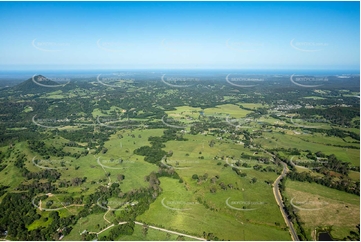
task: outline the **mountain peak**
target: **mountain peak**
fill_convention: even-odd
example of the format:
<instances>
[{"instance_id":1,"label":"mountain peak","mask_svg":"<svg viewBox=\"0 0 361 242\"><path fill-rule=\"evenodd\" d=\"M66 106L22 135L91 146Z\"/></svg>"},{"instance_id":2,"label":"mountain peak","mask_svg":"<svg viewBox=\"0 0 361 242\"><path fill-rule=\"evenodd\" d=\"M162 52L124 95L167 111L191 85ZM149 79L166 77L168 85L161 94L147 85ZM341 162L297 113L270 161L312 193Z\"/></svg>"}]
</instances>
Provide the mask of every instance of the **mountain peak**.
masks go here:
<instances>
[{"instance_id":1,"label":"mountain peak","mask_svg":"<svg viewBox=\"0 0 361 242\"><path fill-rule=\"evenodd\" d=\"M44 81L49 81L49 79L42 75L36 75L38 76L34 76L35 81L41 82Z\"/></svg>"}]
</instances>

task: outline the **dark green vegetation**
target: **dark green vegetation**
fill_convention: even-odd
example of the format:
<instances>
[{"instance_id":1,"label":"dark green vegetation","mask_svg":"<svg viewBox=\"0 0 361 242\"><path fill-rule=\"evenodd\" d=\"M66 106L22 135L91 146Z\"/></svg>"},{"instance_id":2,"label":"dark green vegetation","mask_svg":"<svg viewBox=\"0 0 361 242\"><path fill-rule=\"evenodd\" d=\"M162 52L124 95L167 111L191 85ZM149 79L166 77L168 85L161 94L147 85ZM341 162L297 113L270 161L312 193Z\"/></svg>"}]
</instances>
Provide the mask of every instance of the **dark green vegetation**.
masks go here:
<instances>
[{"instance_id":1,"label":"dark green vegetation","mask_svg":"<svg viewBox=\"0 0 361 242\"><path fill-rule=\"evenodd\" d=\"M131 80L110 82L106 85L95 77L86 79L76 78L64 86L48 87L58 84L36 76L40 86L30 79L17 86L3 89L0 94L0 237L12 240L119 240L127 239L172 240L206 239L211 240L292 240L273 193L272 184L282 172L282 162L286 163L290 171L280 184L288 216L294 225L299 238L306 240L317 239L317 233L328 231L333 238L355 240L359 239L359 208L359 204L360 136L359 89L359 76L354 76L341 83L336 77L330 77L326 85L310 88L293 85L286 76L264 76L265 81L253 87L242 87L225 82L225 75L200 76L196 83L167 83L160 81L160 76L140 73ZM330 207L316 208L319 213L306 213L312 206L299 208L293 201L317 201L324 200ZM327 220L312 218L316 214L331 221L339 219L344 223L331 223ZM342 212L346 205L356 213ZM327 218L322 212L334 215ZM151 226L164 229L160 231Z\"/></svg>"}]
</instances>

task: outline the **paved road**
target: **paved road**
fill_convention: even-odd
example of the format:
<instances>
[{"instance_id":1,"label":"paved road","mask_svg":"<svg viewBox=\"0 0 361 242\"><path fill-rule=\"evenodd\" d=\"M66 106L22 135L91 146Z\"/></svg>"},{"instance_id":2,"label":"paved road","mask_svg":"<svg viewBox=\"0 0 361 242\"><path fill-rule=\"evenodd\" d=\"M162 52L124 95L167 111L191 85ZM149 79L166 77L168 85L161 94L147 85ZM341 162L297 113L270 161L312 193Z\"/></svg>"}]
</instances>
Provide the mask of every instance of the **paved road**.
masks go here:
<instances>
[{"instance_id":1,"label":"paved road","mask_svg":"<svg viewBox=\"0 0 361 242\"><path fill-rule=\"evenodd\" d=\"M287 166L288 165L283 162L281 162L283 169L281 175L277 178L273 184L273 191L276 201L280 208L282 214L286 223L289 228L290 233L293 240L294 241L300 241L296 232L291 221L288 218L286 212L283 207L285 207L284 206L281 194L280 195L279 186L280 180L286 176L289 170ZM260 150L262 150L268 154L275 158L275 156L267 151L263 149Z\"/></svg>"},{"instance_id":2,"label":"paved road","mask_svg":"<svg viewBox=\"0 0 361 242\"><path fill-rule=\"evenodd\" d=\"M276 180L273 185L273 192L277 202L280 208L282 214L286 223L289 228L292 238L295 241L299 241L298 235L297 234L294 228L292 223L288 218L286 212L283 207L283 202L279 189L279 184L281 179L286 176L286 175L288 171L287 165L283 162L280 163L283 165L283 170L281 174Z\"/></svg>"}]
</instances>

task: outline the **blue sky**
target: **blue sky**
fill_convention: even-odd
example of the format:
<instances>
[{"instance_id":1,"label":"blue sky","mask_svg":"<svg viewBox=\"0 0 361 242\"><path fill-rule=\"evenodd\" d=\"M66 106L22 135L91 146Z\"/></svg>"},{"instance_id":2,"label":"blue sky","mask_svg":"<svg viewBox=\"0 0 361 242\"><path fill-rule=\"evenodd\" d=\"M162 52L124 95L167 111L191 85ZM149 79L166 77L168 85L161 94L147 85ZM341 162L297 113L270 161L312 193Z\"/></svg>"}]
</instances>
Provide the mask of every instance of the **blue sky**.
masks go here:
<instances>
[{"instance_id":1,"label":"blue sky","mask_svg":"<svg viewBox=\"0 0 361 242\"><path fill-rule=\"evenodd\" d=\"M101 68L114 69L163 69L185 68L214 69L327 69L358 70L360 65L360 9L359 2L105 2L0 2L0 66L2 70L39 68L46 69L88 69Z\"/></svg>"}]
</instances>

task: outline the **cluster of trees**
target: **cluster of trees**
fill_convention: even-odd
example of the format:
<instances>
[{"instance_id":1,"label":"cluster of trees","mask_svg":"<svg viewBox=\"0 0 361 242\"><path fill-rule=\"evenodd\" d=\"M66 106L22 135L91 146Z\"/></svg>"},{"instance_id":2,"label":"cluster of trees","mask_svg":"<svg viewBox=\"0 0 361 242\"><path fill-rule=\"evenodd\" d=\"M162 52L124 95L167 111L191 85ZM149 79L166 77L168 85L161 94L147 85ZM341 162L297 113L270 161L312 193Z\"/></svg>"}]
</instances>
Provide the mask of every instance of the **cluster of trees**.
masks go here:
<instances>
[{"instance_id":1,"label":"cluster of trees","mask_svg":"<svg viewBox=\"0 0 361 242\"><path fill-rule=\"evenodd\" d=\"M7 188L11 187L9 186L0 185L0 197L7 192Z\"/></svg>"},{"instance_id":2,"label":"cluster of trees","mask_svg":"<svg viewBox=\"0 0 361 242\"><path fill-rule=\"evenodd\" d=\"M212 233L206 233L204 230L203 234L203 238L207 239L209 241L219 241L220 239Z\"/></svg>"},{"instance_id":3,"label":"cluster of trees","mask_svg":"<svg viewBox=\"0 0 361 242\"><path fill-rule=\"evenodd\" d=\"M145 156L144 160L151 163L158 163L163 157L167 155L167 152L164 151L160 148L163 148L163 144L162 146L153 145L151 146L143 146L134 150L134 154Z\"/></svg>"},{"instance_id":4,"label":"cluster of trees","mask_svg":"<svg viewBox=\"0 0 361 242\"><path fill-rule=\"evenodd\" d=\"M171 140L184 141L188 141L181 135L179 135L175 129L166 129L161 137L156 137L150 136L147 140L151 142L151 146L143 146L134 150L134 154L145 156L144 160L151 163L158 163L163 159L161 158L169 156L168 157L172 155L172 153L166 152L161 149L165 147L164 143Z\"/></svg>"},{"instance_id":5,"label":"cluster of trees","mask_svg":"<svg viewBox=\"0 0 361 242\"><path fill-rule=\"evenodd\" d=\"M95 149L95 153L107 153L104 143L117 131L104 127L96 127L88 126L70 131L56 129L45 132L35 132L44 129L31 123L31 119L36 111L38 117L61 119L68 117L72 120L82 119L95 122L92 113L95 105L101 110L103 114L117 116L121 110L108 111L113 105L128 110L124 115L130 118L149 118L151 123L162 126L162 122L152 122L162 118L167 110L173 110L177 106L190 106L208 108L221 104L239 104L239 102L255 102L273 104L278 100L285 99L287 103L296 104L303 102L322 102L328 105L334 105L337 100L333 99L317 101L313 100L300 100L299 96L314 95L311 91L294 88L274 86L266 84L258 88L265 95L253 95L254 90L239 90L235 91L233 86L220 84L211 80L207 83L213 87L218 85L223 88L208 88L206 93L204 87L198 88L182 88L160 99L158 93L170 88L160 82L136 82L131 85L126 84L124 88L115 90L101 85L96 89L90 84L86 82L67 85L63 90L64 95L71 93L78 95L69 99L52 100L40 98L45 93L50 90L46 88L35 89L31 80L15 91L26 91L26 86L32 84L31 92L37 95L30 97L17 97L1 101L0 112L9 114L1 117L0 132L0 144L10 144L29 139L28 145L34 151L45 157L55 156L59 157L70 156L77 158L88 155L88 151L73 154L63 151L64 146ZM170 140L186 141L182 135L174 129L166 129L161 137L150 137L151 146L144 146L137 149L133 153L145 156L146 161L159 164L161 168L144 179L150 184L147 188L134 189L126 193L122 192L119 185L115 183L108 187L102 186L94 193L80 201L87 203L78 215L59 218L57 211L50 214L53 221L47 228L40 228L32 231L26 236L26 226L38 218L25 192L3 198L0 208L0 231L11 230L11 236L16 239L25 240L57 240L60 235L55 229L63 227L63 235L70 231L69 225L74 224L80 216L84 217L92 213L105 212L98 206L92 206L100 199L121 198L129 202L137 200L137 205L129 207L120 214L115 222L122 221L131 221L146 210L161 192L159 177L166 176L183 181L173 169L158 163L164 157L173 155L163 151L164 143ZM28 194L36 194L42 192L54 192L57 188L52 184L60 178L60 172L52 170L46 170L38 172L29 172L24 165L26 159L24 155L19 155L15 158L14 165L19 168L24 177L33 181L21 185L16 189L23 190L29 189ZM219 128L212 133L231 139L237 139L238 135L243 134L245 138L245 147L249 147L253 138L262 132L251 133L247 130L241 131L229 126L225 129L224 120L200 115L197 121L191 128L191 134L197 134L211 128ZM326 173L326 178L315 182L323 182L327 185L334 184L334 186L357 191L357 184L353 185L348 179L343 179L337 184L329 179L328 170L336 171L342 174L347 174L347 165L333 157L329 157L329 161L320 172ZM321 111L321 115L332 122L341 125L357 126L357 122L349 123L353 117L359 116L359 112L354 108L329 108ZM47 147L41 140L58 135L72 141L59 148L53 146ZM359 141L359 135L354 133L333 128L328 130L311 129L314 131L340 137L350 136ZM132 233L132 229L124 226L115 226L107 239L115 239L122 233ZM71 181L59 181L57 186L81 185L87 178L74 177ZM299 115L305 118L315 114L315 109L300 109ZM268 113L265 108L249 109L255 113L249 116L257 117ZM272 167L268 166L264 168L260 165L254 165L253 169L263 171L275 171ZM290 173L294 179L314 181L307 176ZM13 200L25 201L29 206L19 209L24 204L20 202L13 206L8 205ZM207 173L203 175L195 175L194 179L205 181L209 178ZM75 90L79 86L90 99L85 99ZM35 112L23 113L24 105L32 106ZM211 233L204 233L204 238L211 240L219 239ZM16 131L7 129L14 127L26 127L27 130ZM232 169L240 176L247 176L234 166ZM288 151L295 155L300 155L299 150L295 149ZM220 189L227 189L227 185L219 182ZM217 176L210 179L211 184L216 184ZM6 192L7 187L1 186L0 193ZM15 218L13 225L9 225L7 220ZM10 158L10 151L0 156ZM125 176L120 174L117 180L122 181ZM87 143L86 148L75 142ZM5 168L6 164L0 164L0 171ZM333 90L331 95L338 95L337 90ZM47 179L47 182L39 182L38 179ZM7 97L13 95L0 92ZM245 162L237 166L248 166ZM235 97L225 100L224 96ZM214 146L215 142L211 141L209 145ZM250 182L257 182L254 177ZM350 99L344 102L355 102ZM131 92L127 92L129 88L133 88ZM19 212L11 213L12 209ZM230 189L233 184L227 184ZM16 99L24 101L18 103ZM10 210L5 212L4 207Z\"/></svg>"},{"instance_id":6,"label":"cluster of trees","mask_svg":"<svg viewBox=\"0 0 361 242\"><path fill-rule=\"evenodd\" d=\"M30 194L45 193L49 193L57 191L57 187L50 182L49 181L45 182L40 182L36 180L32 181L34 182L23 184L21 184L16 188L13 190L24 191L29 191Z\"/></svg>"},{"instance_id":7,"label":"cluster of trees","mask_svg":"<svg viewBox=\"0 0 361 242\"><path fill-rule=\"evenodd\" d=\"M71 225L75 224L77 220L77 216L72 215L67 217L60 218L60 217L57 211L50 212L49 217L52 221L46 228L42 227L29 231L28 232L27 227L36 220L40 219L40 215L36 213L36 209L31 202L32 196L28 193L8 193L3 199L0 208L0 233L7 231L8 236L11 240L34 241L54 240L58 240L60 236L59 232L56 230L59 228L63 228L61 233L64 235L68 234L71 230Z\"/></svg>"},{"instance_id":8,"label":"cluster of trees","mask_svg":"<svg viewBox=\"0 0 361 242\"><path fill-rule=\"evenodd\" d=\"M247 176L247 173L243 172L241 172L241 170L236 167L232 167L232 170L236 172L236 174L240 176L240 177L244 177Z\"/></svg>"},{"instance_id":9,"label":"cluster of trees","mask_svg":"<svg viewBox=\"0 0 361 242\"><path fill-rule=\"evenodd\" d=\"M279 186L281 195L284 202L283 210L286 212L287 216L288 219L292 221L292 223L297 225L298 226L294 226L297 231L297 234L301 241L305 241L310 240L307 238L307 234L302 226L302 223L296 213L295 209L291 204L287 197L285 196L284 195L285 187L285 183L286 179L284 178L280 181Z\"/></svg>"},{"instance_id":10,"label":"cluster of trees","mask_svg":"<svg viewBox=\"0 0 361 242\"><path fill-rule=\"evenodd\" d=\"M205 175L200 175L194 174L192 175L192 179L197 180L197 182L203 181L207 181L208 175L208 173L203 174Z\"/></svg>"},{"instance_id":11,"label":"cluster of trees","mask_svg":"<svg viewBox=\"0 0 361 242\"><path fill-rule=\"evenodd\" d=\"M25 163L27 160L25 154L20 153L22 154L17 154L16 159L14 163L15 167L19 168L21 173L25 178L29 180L34 180L30 183L28 182L24 184L24 183L19 185L15 190L26 191L28 190L30 193L45 192L54 192L57 188L56 186L51 183L57 181L60 177L61 175L62 174L55 170L42 170L38 172L31 172L25 167ZM45 182L39 182L40 179L47 179L47 181Z\"/></svg>"},{"instance_id":12,"label":"cluster of trees","mask_svg":"<svg viewBox=\"0 0 361 242\"><path fill-rule=\"evenodd\" d=\"M57 170L51 169L47 169L37 172L25 172L24 175L28 180L35 179L46 179L51 182L54 182L60 178L61 174Z\"/></svg>"},{"instance_id":13,"label":"cluster of trees","mask_svg":"<svg viewBox=\"0 0 361 242\"><path fill-rule=\"evenodd\" d=\"M300 173L295 171L291 171L287 176L288 177L292 180L295 180L303 182L307 181L308 182L313 182L332 188L350 193L358 195L360 195L360 183L356 181L357 182L355 182L348 178L342 178L338 180L334 180L331 176L327 175L324 177L319 177L313 176L310 174L306 172L302 172Z\"/></svg>"},{"instance_id":14,"label":"cluster of trees","mask_svg":"<svg viewBox=\"0 0 361 242\"><path fill-rule=\"evenodd\" d=\"M312 109L302 108L297 110L296 112L301 115L301 118L306 119L313 116L318 115L316 116L321 116L325 119L334 124L345 126L346 125L351 127L352 126L352 122L351 122L354 117L358 117L360 116L360 112L359 108L353 107L330 107L332 108L320 109Z\"/></svg>"},{"instance_id":15,"label":"cluster of trees","mask_svg":"<svg viewBox=\"0 0 361 242\"><path fill-rule=\"evenodd\" d=\"M356 227L357 231L356 229L356 232L351 230L349 233L350 234L342 239L342 240L347 241L345 240L354 241L360 241L360 225L359 223Z\"/></svg>"},{"instance_id":16,"label":"cluster of trees","mask_svg":"<svg viewBox=\"0 0 361 242\"><path fill-rule=\"evenodd\" d=\"M113 241L119 237L121 235L132 235L134 231L135 222L129 222L128 223L114 226L109 232L109 235L107 236L103 236L98 239L101 241Z\"/></svg>"},{"instance_id":17,"label":"cluster of trees","mask_svg":"<svg viewBox=\"0 0 361 242\"><path fill-rule=\"evenodd\" d=\"M5 164L0 164L0 172L6 168L8 166Z\"/></svg>"},{"instance_id":18,"label":"cluster of trees","mask_svg":"<svg viewBox=\"0 0 361 242\"><path fill-rule=\"evenodd\" d=\"M58 157L71 156L75 157L79 154L72 154L69 152L64 152L61 147L59 149L51 145L50 147L47 147L43 141L32 140L28 140L28 147L33 151L39 154L45 159L49 159L51 155L52 156Z\"/></svg>"}]
</instances>

